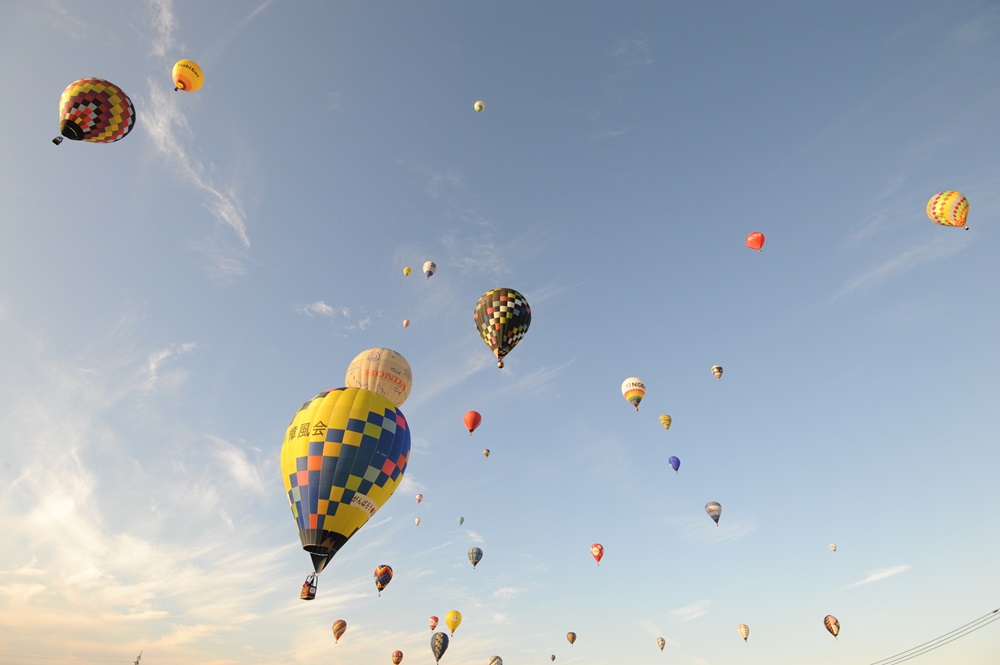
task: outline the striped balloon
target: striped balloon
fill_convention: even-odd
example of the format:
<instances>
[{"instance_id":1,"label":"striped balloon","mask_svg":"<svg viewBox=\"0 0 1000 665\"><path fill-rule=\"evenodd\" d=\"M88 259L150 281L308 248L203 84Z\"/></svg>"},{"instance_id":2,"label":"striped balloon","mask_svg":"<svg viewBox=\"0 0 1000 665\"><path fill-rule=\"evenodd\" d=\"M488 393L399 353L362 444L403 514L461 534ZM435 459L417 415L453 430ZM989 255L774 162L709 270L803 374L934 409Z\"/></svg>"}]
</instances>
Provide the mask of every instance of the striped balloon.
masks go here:
<instances>
[{"instance_id":1,"label":"striped balloon","mask_svg":"<svg viewBox=\"0 0 1000 665\"><path fill-rule=\"evenodd\" d=\"M333 633L335 638L335 642L339 642L340 637L345 633L347 626L346 620L338 619L333 623L332 628Z\"/></svg>"},{"instance_id":2,"label":"striped balloon","mask_svg":"<svg viewBox=\"0 0 1000 665\"><path fill-rule=\"evenodd\" d=\"M941 225L955 227L967 227L966 223L969 207L966 197L957 191L947 190L934 195L927 203L926 210L928 217L934 222Z\"/></svg>"}]
</instances>

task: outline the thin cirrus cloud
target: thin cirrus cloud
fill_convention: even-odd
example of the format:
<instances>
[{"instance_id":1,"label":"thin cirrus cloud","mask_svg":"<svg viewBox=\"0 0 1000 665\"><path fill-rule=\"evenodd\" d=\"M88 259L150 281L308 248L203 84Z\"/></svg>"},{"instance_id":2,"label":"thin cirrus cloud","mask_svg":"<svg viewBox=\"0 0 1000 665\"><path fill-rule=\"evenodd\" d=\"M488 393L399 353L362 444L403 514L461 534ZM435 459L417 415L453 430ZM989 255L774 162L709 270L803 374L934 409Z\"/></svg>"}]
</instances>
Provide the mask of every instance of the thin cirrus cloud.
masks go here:
<instances>
[{"instance_id":1,"label":"thin cirrus cloud","mask_svg":"<svg viewBox=\"0 0 1000 665\"><path fill-rule=\"evenodd\" d=\"M874 571L870 573L864 578L848 585L847 588L852 588L869 584L883 580L903 573L909 570L911 566L907 564L902 564Z\"/></svg>"},{"instance_id":2,"label":"thin cirrus cloud","mask_svg":"<svg viewBox=\"0 0 1000 665\"><path fill-rule=\"evenodd\" d=\"M695 620L707 614L711 605L711 600L701 600L696 602L676 609L669 612L668 615L671 619L682 622L687 622Z\"/></svg>"}]
</instances>

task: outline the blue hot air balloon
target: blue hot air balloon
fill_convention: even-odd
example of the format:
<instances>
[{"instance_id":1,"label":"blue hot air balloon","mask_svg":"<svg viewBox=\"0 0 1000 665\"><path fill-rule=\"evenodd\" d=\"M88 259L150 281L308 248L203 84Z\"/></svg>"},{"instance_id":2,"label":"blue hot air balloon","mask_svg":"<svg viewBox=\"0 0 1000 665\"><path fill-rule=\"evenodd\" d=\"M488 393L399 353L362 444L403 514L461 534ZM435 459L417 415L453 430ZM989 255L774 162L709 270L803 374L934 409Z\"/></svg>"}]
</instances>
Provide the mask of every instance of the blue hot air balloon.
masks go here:
<instances>
[{"instance_id":1,"label":"blue hot air balloon","mask_svg":"<svg viewBox=\"0 0 1000 665\"><path fill-rule=\"evenodd\" d=\"M718 502L714 501L710 501L705 504L705 509L708 514L714 521L718 525L721 514L722 508Z\"/></svg>"},{"instance_id":2,"label":"blue hot air balloon","mask_svg":"<svg viewBox=\"0 0 1000 665\"><path fill-rule=\"evenodd\" d=\"M449 642L449 638L447 634L443 632L435 632L432 636L430 644L435 661L437 663L447 650Z\"/></svg>"},{"instance_id":3,"label":"blue hot air balloon","mask_svg":"<svg viewBox=\"0 0 1000 665\"><path fill-rule=\"evenodd\" d=\"M680 462L679 458L675 456L671 456L668 460L669 465L675 472L679 472Z\"/></svg>"}]
</instances>

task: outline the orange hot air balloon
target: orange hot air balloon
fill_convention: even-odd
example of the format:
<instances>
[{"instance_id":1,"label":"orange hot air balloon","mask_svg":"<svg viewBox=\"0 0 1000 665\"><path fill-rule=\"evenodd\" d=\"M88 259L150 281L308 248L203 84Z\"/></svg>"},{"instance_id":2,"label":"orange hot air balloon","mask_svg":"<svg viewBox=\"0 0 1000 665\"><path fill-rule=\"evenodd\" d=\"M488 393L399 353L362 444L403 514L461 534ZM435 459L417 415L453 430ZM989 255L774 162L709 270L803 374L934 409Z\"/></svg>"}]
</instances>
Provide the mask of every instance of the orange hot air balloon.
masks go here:
<instances>
[{"instance_id":1,"label":"orange hot air balloon","mask_svg":"<svg viewBox=\"0 0 1000 665\"><path fill-rule=\"evenodd\" d=\"M750 248L759 251L761 250L765 242L765 237L763 233L759 232L751 232L746 238L746 245Z\"/></svg>"},{"instance_id":2,"label":"orange hot air balloon","mask_svg":"<svg viewBox=\"0 0 1000 665\"><path fill-rule=\"evenodd\" d=\"M347 625L346 621L339 619L333 623L332 628L333 633L335 638L335 643L339 641L340 638L344 633L346 631Z\"/></svg>"},{"instance_id":3,"label":"orange hot air balloon","mask_svg":"<svg viewBox=\"0 0 1000 665\"><path fill-rule=\"evenodd\" d=\"M474 410L470 410L464 414L463 421L469 432L470 436L478 427L482 421L482 417L480 413Z\"/></svg>"},{"instance_id":4,"label":"orange hot air balloon","mask_svg":"<svg viewBox=\"0 0 1000 665\"><path fill-rule=\"evenodd\" d=\"M595 543L591 546L590 550L593 557L599 566L599 564L604 554L604 547L599 543Z\"/></svg>"},{"instance_id":5,"label":"orange hot air balloon","mask_svg":"<svg viewBox=\"0 0 1000 665\"><path fill-rule=\"evenodd\" d=\"M577 638L577 636L575 632L568 632L566 636L568 641L572 645L574 644Z\"/></svg>"},{"instance_id":6,"label":"orange hot air balloon","mask_svg":"<svg viewBox=\"0 0 1000 665\"><path fill-rule=\"evenodd\" d=\"M824 617L824 625L829 632L837 639L840 639L837 637L840 631L840 625L838 619L832 615L828 615Z\"/></svg>"}]
</instances>

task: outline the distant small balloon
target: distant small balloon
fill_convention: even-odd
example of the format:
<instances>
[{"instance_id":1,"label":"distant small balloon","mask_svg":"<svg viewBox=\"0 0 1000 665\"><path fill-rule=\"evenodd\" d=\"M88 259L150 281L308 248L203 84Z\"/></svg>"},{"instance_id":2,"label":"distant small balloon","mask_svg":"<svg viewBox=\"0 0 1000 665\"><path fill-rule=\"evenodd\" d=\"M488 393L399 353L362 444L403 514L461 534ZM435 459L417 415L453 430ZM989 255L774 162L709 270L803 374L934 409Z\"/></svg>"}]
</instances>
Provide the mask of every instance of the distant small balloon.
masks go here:
<instances>
[{"instance_id":1,"label":"distant small balloon","mask_svg":"<svg viewBox=\"0 0 1000 665\"><path fill-rule=\"evenodd\" d=\"M483 101L479 100L474 103L474 110L477 112L481 112L485 109L485 105Z\"/></svg>"},{"instance_id":2,"label":"distant small balloon","mask_svg":"<svg viewBox=\"0 0 1000 665\"><path fill-rule=\"evenodd\" d=\"M198 64L190 60L185 59L179 61L173 66L172 75L175 91L179 90L189 92L194 92L200 89L204 80L203 73Z\"/></svg>"},{"instance_id":3,"label":"distant small balloon","mask_svg":"<svg viewBox=\"0 0 1000 665\"><path fill-rule=\"evenodd\" d=\"M660 423L664 429L669 430L672 423L672 419L670 415L666 414L662 414L659 418Z\"/></svg>"},{"instance_id":4,"label":"distant small balloon","mask_svg":"<svg viewBox=\"0 0 1000 665\"><path fill-rule=\"evenodd\" d=\"M490 454L490 450L488 449L484 449L483 452L483 456L486 458L488 458Z\"/></svg>"},{"instance_id":5,"label":"distant small balloon","mask_svg":"<svg viewBox=\"0 0 1000 665\"><path fill-rule=\"evenodd\" d=\"M714 365L711 369L712 373L717 379L721 379L723 374L723 369L721 365Z\"/></svg>"},{"instance_id":6,"label":"distant small balloon","mask_svg":"<svg viewBox=\"0 0 1000 665\"><path fill-rule=\"evenodd\" d=\"M428 621L430 628L432 631L436 628L439 622L439 618L437 616L431 615Z\"/></svg>"},{"instance_id":7,"label":"distant small balloon","mask_svg":"<svg viewBox=\"0 0 1000 665\"><path fill-rule=\"evenodd\" d=\"M470 435L478 428L482 421L482 417L480 413L471 409L465 413L463 417L463 421L468 430Z\"/></svg>"},{"instance_id":8,"label":"distant small balloon","mask_svg":"<svg viewBox=\"0 0 1000 665\"><path fill-rule=\"evenodd\" d=\"M423 271L425 275L428 279L436 273L437 267L435 262L431 261L426 261L423 265Z\"/></svg>"},{"instance_id":9,"label":"distant small balloon","mask_svg":"<svg viewBox=\"0 0 1000 665\"><path fill-rule=\"evenodd\" d=\"M668 460L669 465L674 471L679 473L680 462L679 458L675 456L671 456Z\"/></svg>"},{"instance_id":10,"label":"distant small balloon","mask_svg":"<svg viewBox=\"0 0 1000 665\"><path fill-rule=\"evenodd\" d=\"M663 637L659 637L655 640L657 645L661 651L664 649L666 642L664 638Z\"/></svg>"},{"instance_id":11,"label":"distant small balloon","mask_svg":"<svg viewBox=\"0 0 1000 665\"><path fill-rule=\"evenodd\" d=\"M640 403L646 392L646 387L643 381L637 377L629 377L622 382L621 390L623 397L633 405L636 411L638 411Z\"/></svg>"},{"instance_id":12,"label":"distant small balloon","mask_svg":"<svg viewBox=\"0 0 1000 665\"><path fill-rule=\"evenodd\" d=\"M404 276L409 276L412 272L412 268L409 266L405 266L402 270Z\"/></svg>"},{"instance_id":13,"label":"distant small balloon","mask_svg":"<svg viewBox=\"0 0 1000 665\"><path fill-rule=\"evenodd\" d=\"M944 226L959 227L967 228L967 217L969 209L968 200L959 191L947 190L934 195L927 203L926 210L928 217L936 223Z\"/></svg>"},{"instance_id":14,"label":"distant small balloon","mask_svg":"<svg viewBox=\"0 0 1000 665\"><path fill-rule=\"evenodd\" d=\"M450 610L446 615L445 622L452 634L452 636L462 622L462 614L457 610Z\"/></svg>"},{"instance_id":15,"label":"distant small balloon","mask_svg":"<svg viewBox=\"0 0 1000 665\"><path fill-rule=\"evenodd\" d=\"M338 643L340 638L345 632L347 627L347 622L341 619L337 619L332 626L332 631L334 635L335 639L335 643Z\"/></svg>"},{"instance_id":16,"label":"distant small balloon","mask_svg":"<svg viewBox=\"0 0 1000 665\"><path fill-rule=\"evenodd\" d=\"M828 547L831 551L836 552L837 550L837 545L834 543L832 543L828 545Z\"/></svg>"},{"instance_id":17,"label":"distant small balloon","mask_svg":"<svg viewBox=\"0 0 1000 665\"><path fill-rule=\"evenodd\" d=\"M721 504L715 501L710 501L705 504L705 509L708 515L712 518L714 522L718 525L721 514L722 509Z\"/></svg>"},{"instance_id":18,"label":"distant small balloon","mask_svg":"<svg viewBox=\"0 0 1000 665\"><path fill-rule=\"evenodd\" d=\"M568 632L566 636L568 641L572 645L574 644L577 638L577 636L575 632Z\"/></svg>"},{"instance_id":19,"label":"distant small balloon","mask_svg":"<svg viewBox=\"0 0 1000 665\"><path fill-rule=\"evenodd\" d=\"M598 565L603 557L604 553L604 547L599 543L593 543L590 549L593 557Z\"/></svg>"},{"instance_id":20,"label":"distant small balloon","mask_svg":"<svg viewBox=\"0 0 1000 665\"><path fill-rule=\"evenodd\" d=\"M458 523L460 526L464 524L464 517L461 517L461 515L458 519Z\"/></svg>"},{"instance_id":21,"label":"distant small balloon","mask_svg":"<svg viewBox=\"0 0 1000 665\"><path fill-rule=\"evenodd\" d=\"M503 662L500 656L492 656L489 661L487 665L503 665Z\"/></svg>"},{"instance_id":22,"label":"distant small balloon","mask_svg":"<svg viewBox=\"0 0 1000 665\"><path fill-rule=\"evenodd\" d=\"M417 517L414 519L415 525L419 526L420 522L421 524L421 518L419 517Z\"/></svg>"},{"instance_id":23,"label":"distant small balloon","mask_svg":"<svg viewBox=\"0 0 1000 665\"><path fill-rule=\"evenodd\" d=\"M393 653L391 658L393 665L400 665L403 659L403 652L396 649Z\"/></svg>"},{"instance_id":24,"label":"distant small balloon","mask_svg":"<svg viewBox=\"0 0 1000 665\"><path fill-rule=\"evenodd\" d=\"M749 627L745 624L739 624L738 629L740 636L743 638L745 642L748 640L749 632Z\"/></svg>"},{"instance_id":25,"label":"distant small balloon","mask_svg":"<svg viewBox=\"0 0 1000 665\"><path fill-rule=\"evenodd\" d=\"M402 323L404 328L408 328L410 324L410 320L408 319L404 319Z\"/></svg>"},{"instance_id":26,"label":"distant small balloon","mask_svg":"<svg viewBox=\"0 0 1000 665\"><path fill-rule=\"evenodd\" d=\"M423 494L422 493L418 493L417 495L416 493L415 499L418 504L422 502L423 496Z\"/></svg>"},{"instance_id":27,"label":"distant small balloon","mask_svg":"<svg viewBox=\"0 0 1000 665\"><path fill-rule=\"evenodd\" d=\"M750 248L759 251L762 249L765 241L765 237L763 233L757 232L751 232L746 239L746 245Z\"/></svg>"},{"instance_id":28,"label":"distant small balloon","mask_svg":"<svg viewBox=\"0 0 1000 665\"><path fill-rule=\"evenodd\" d=\"M432 653L436 663L439 663L440 659L447 650L449 642L449 638L447 634L443 632L437 632L432 635L431 644Z\"/></svg>"},{"instance_id":29,"label":"distant small balloon","mask_svg":"<svg viewBox=\"0 0 1000 665\"><path fill-rule=\"evenodd\" d=\"M389 584L393 576L393 572L391 567L383 564L376 567L374 571L374 578L377 589L380 595L381 591Z\"/></svg>"},{"instance_id":30,"label":"distant small balloon","mask_svg":"<svg viewBox=\"0 0 1000 665\"><path fill-rule=\"evenodd\" d=\"M483 555L482 549L478 547L473 547L468 550L468 557L474 568L474 569L482 559Z\"/></svg>"},{"instance_id":31,"label":"distant small balloon","mask_svg":"<svg viewBox=\"0 0 1000 665\"><path fill-rule=\"evenodd\" d=\"M840 625L838 619L832 615L827 615L824 619L824 625L829 632L837 639L840 639L837 637L840 631Z\"/></svg>"}]
</instances>

